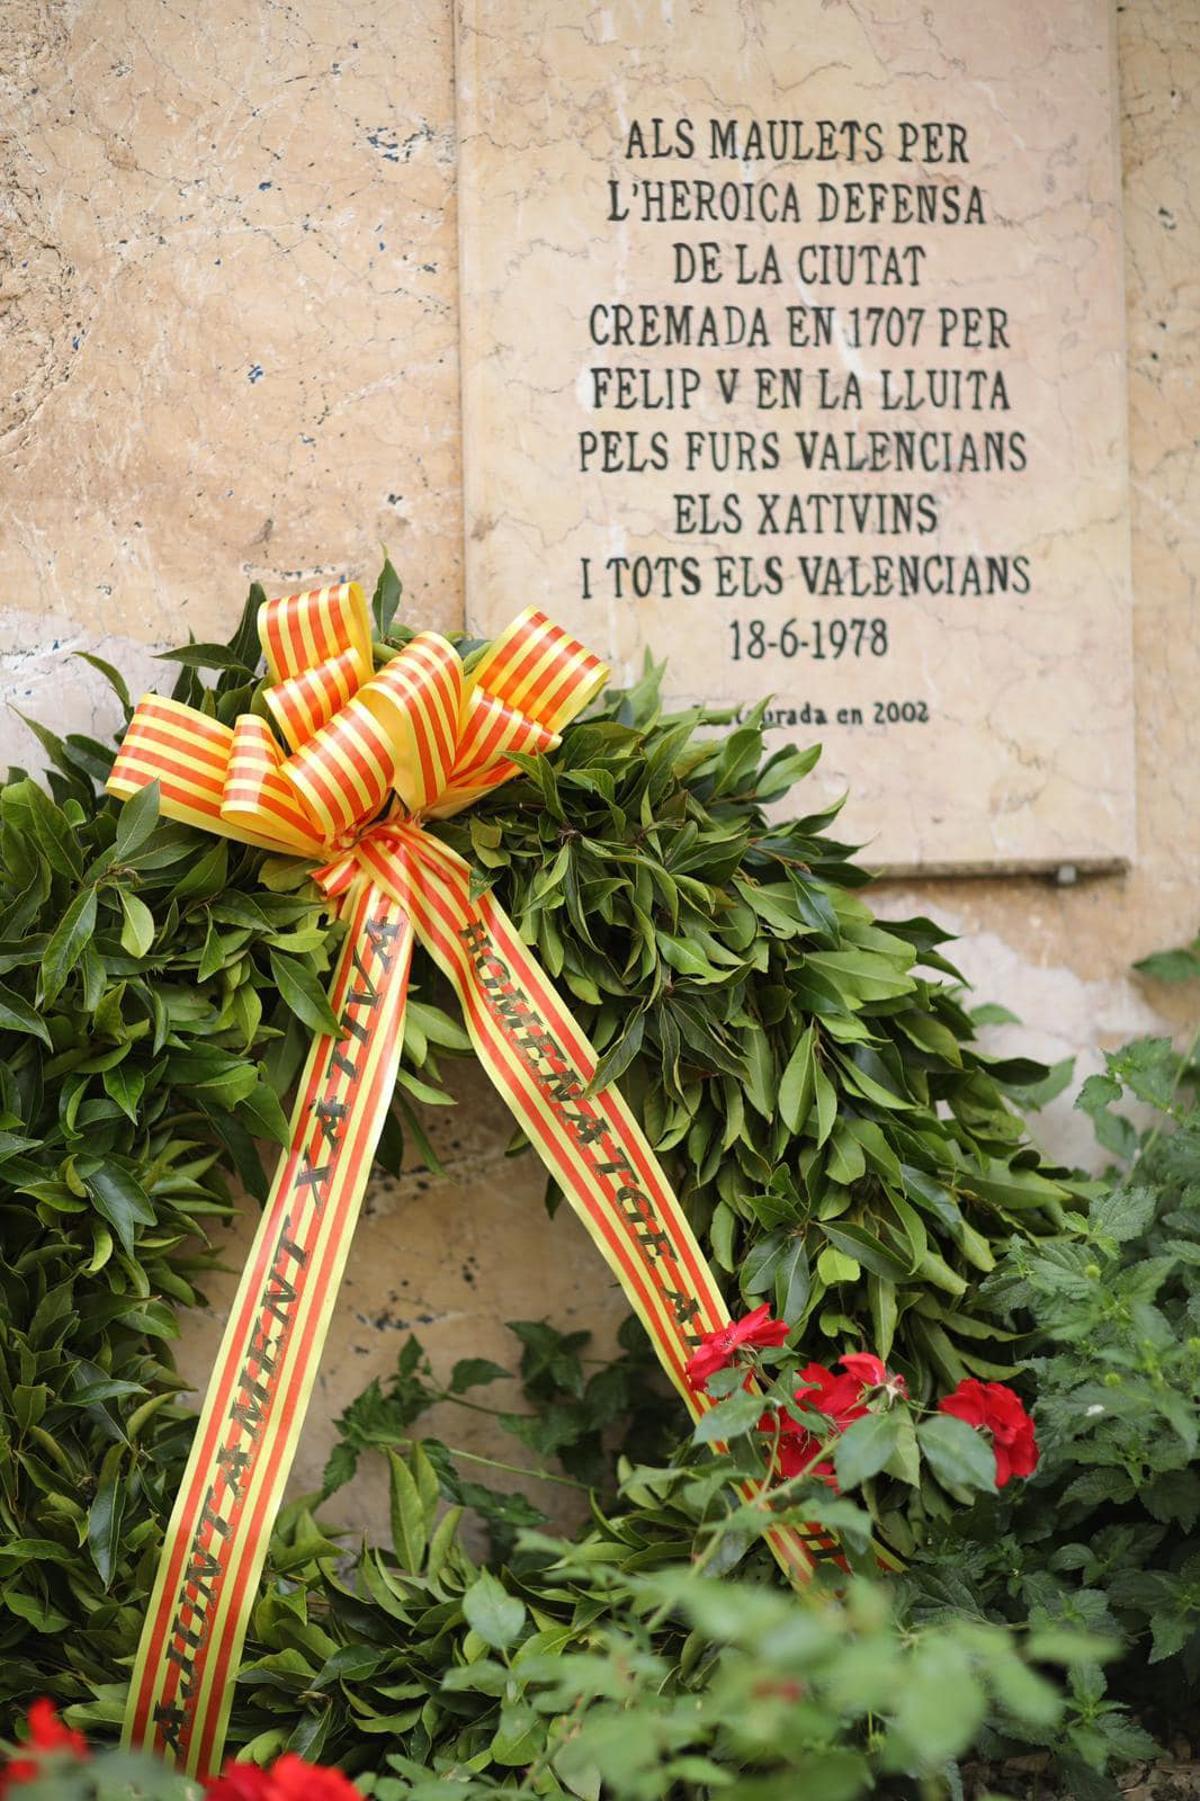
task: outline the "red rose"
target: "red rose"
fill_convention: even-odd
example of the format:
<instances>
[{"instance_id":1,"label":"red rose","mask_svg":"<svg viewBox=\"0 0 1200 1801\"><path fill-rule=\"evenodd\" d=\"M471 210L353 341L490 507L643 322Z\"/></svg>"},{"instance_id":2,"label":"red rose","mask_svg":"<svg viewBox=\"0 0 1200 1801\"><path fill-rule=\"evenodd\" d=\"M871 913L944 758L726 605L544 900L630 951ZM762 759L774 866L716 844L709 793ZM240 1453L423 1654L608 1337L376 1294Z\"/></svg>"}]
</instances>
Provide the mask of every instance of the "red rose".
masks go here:
<instances>
[{"instance_id":1,"label":"red rose","mask_svg":"<svg viewBox=\"0 0 1200 1801\"><path fill-rule=\"evenodd\" d=\"M741 1347L769 1347L783 1345L790 1330L788 1323L771 1319L769 1304L764 1303L741 1319L705 1335L700 1346L689 1359L685 1371L688 1383L694 1391L703 1392L711 1376L730 1365Z\"/></svg>"},{"instance_id":2,"label":"red rose","mask_svg":"<svg viewBox=\"0 0 1200 1801\"><path fill-rule=\"evenodd\" d=\"M939 1401L939 1409L990 1435L996 1460L996 1485L1001 1489L1013 1477L1029 1477L1037 1467L1039 1456L1033 1422L1017 1395L1003 1384L964 1378L952 1394Z\"/></svg>"},{"instance_id":3,"label":"red rose","mask_svg":"<svg viewBox=\"0 0 1200 1801\"><path fill-rule=\"evenodd\" d=\"M40 1754L69 1752L78 1758L88 1758L88 1747L82 1733L68 1727L59 1719L54 1703L45 1697L33 1701L28 1712L29 1737L23 1748L26 1754L11 1759L0 1778L0 1797L10 1788L34 1780L41 1774Z\"/></svg>"},{"instance_id":4,"label":"red rose","mask_svg":"<svg viewBox=\"0 0 1200 1801\"><path fill-rule=\"evenodd\" d=\"M340 1770L308 1764L294 1754L284 1753L271 1768L270 1801L362 1801L361 1794Z\"/></svg>"},{"instance_id":5,"label":"red rose","mask_svg":"<svg viewBox=\"0 0 1200 1801\"><path fill-rule=\"evenodd\" d=\"M361 1801L361 1796L346 1776L338 1770L308 1763L293 1753L283 1753L268 1770L247 1762L228 1761L219 1777L210 1780L205 1784L206 1795L216 1801Z\"/></svg>"},{"instance_id":6,"label":"red rose","mask_svg":"<svg viewBox=\"0 0 1200 1801\"><path fill-rule=\"evenodd\" d=\"M273 1791L271 1776L266 1769L249 1762L230 1760L224 1765L220 1776L208 1779L204 1784L206 1796L215 1797L217 1801L272 1801Z\"/></svg>"},{"instance_id":7,"label":"red rose","mask_svg":"<svg viewBox=\"0 0 1200 1801\"><path fill-rule=\"evenodd\" d=\"M822 1441L784 1409L779 1415L777 1428L774 1414L765 1414L759 1424L760 1430L771 1432L778 1430L778 1444L776 1448L776 1460L781 1479L786 1480L805 1474L825 1482L836 1491L836 1483L833 1466L830 1462L812 1462L821 1449Z\"/></svg>"},{"instance_id":8,"label":"red rose","mask_svg":"<svg viewBox=\"0 0 1200 1801\"><path fill-rule=\"evenodd\" d=\"M888 1371L882 1361L872 1353L850 1353L841 1357L839 1361L842 1367L858 1380L863 1388L886 1387L896 1396L906 1397L908 1392L905 1379L902 1375Z\"/></svg>"},{"instance_id":9,"label":"red rose","mask_svg":"<svg viewBox=\"0 0 1200 1801\"><path fill-rule=\"evenodd\" d=\"M813 1361L800 1372L801 1386L794 1395L801 1408L815 1410L826 1417L838 1433L869 1411L864 1397L871 1388L887 1388L894 1394L907 1394L904 1377L888 1372L880 1359L869 1353L849 1353L839 1360L845 1372L840 1375ZM785 1481L806 1471L836 1489L835 1471L829 1462L812 1464L826 1434L816 1435L800 1420L783 1410L777 1427L774 1416L767 1412L759 1422L760 1431L778 1432L777 1462Z\"/></svg>"},{"instance_id":10,"label":"red rose","mask_svg":"<svg viewBox=\"0 0 1200 1801\"><path fill-rule=\"evenodd\" d=\"M867 1411L865 1396L873 1388L886 1388L894 1395L903 1396L908 1393L904 1377L889 1372L879 1358L869 1353L851 1353L840 1357L839 1362L845 1373L836 1375L824 1366L811 1362L799 1375L806 1388L796 1393L796 1399L803 1405L817 1409L843 1428Z\"/></svg>"},{"instance_id":11,"label":"red rose","mask_svg":"<svg viewBox=\"0 0 1200 1801\"><path fill-rule=\"evenodd\" d=\"M807 1365L800 1373L801 1388L796 1391L795 1399L805 1408L815 1409L831 1420L841 1429L868 1410L862 1400L863 1382L853 1373L835 1374L824 1366L814 1362Z\"/></svg>"}]
</instances>

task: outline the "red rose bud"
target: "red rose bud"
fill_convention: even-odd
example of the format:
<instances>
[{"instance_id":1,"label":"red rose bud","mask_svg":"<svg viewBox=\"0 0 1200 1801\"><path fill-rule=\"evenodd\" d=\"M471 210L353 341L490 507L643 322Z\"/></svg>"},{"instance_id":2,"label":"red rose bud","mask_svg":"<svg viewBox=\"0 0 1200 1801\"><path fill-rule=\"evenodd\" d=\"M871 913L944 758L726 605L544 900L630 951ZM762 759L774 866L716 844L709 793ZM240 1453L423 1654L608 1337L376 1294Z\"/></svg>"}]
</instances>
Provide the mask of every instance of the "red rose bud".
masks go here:
<instances>
[{"instance_id":1,"label":"red rose bud","mask_svg":"<svg viewBox=\"0 0 1200 1801\"><path fill-rule=\"evenodd\" d=\"M790 1330L788 1323L770 1318L769 1304L764 1303L741 1319L705 1335L699 1347L688 1361L685 1372L689 1386L695 1391L702 1393L712 1375L729 1366L743 1347L772 1347L784 1344Z\"/></svg>"},{"instance_id":2,"label":"red rose bud","mask_svg":"<svg viewBox=\"0 0 1200 1801\"><path fill-rule=\"evenodd\" d=\"M952 1394L939 1401L940 1409L991 1437L996 1463L996 1486L1002 1489L1013 1476L1021 1478L1030 1476L1037 1467L1039 1455L1033 1422L1017 1395L1003 1384L964 1378Z\"/></svg>"}]
</instances>

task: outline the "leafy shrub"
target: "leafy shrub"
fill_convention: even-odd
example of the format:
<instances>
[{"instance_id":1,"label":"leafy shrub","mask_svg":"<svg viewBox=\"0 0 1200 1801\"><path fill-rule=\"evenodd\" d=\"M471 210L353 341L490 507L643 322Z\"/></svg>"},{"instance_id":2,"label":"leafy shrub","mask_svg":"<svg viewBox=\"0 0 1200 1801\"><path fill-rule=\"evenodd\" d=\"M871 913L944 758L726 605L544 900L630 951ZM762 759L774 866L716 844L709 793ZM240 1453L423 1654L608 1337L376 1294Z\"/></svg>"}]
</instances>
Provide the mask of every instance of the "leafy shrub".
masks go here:
<instances>
[{"instance_id":1,"label":"leafy shrub","mask_svg":"<svg viewBox=\"0 0 1200 1801\"><path fill-rule=\"evenodd\" d=\"M443 1681L446 1694L473 1710L487 1749L469 1760L435 1751L424 1761L390 1753L386 1770L364 1786L381 1801L434 1801L450 1781L467 1798L526 1792L628 1801L683 1801L727 1793L749 1801L842 1801L890 1786L888 1777L931 1779L969 1746L987 1714L1050 1728L1060 1712L1056 1689L1032 1669L1027 1657L1061 1653L1058 1643L1029 1641L1024 1655L1000 1627L955 1623L910 1634L899 1629L881 1584L858 1580L824 1608L813 1608L764 1585L679 1571L648 1577L589 1560L586 1547L563 1545L555 1567L561 1582L606 1595L605 1614L590 1626L585 1649L546 1629L521 1634L528 1617L486 1572L463 1596L475 1639Z\"/></svg>"},{"instance_id":2,"label":"leafy shrub","mask_svg":"<svg viewBox=\"0 0 1200 1801\"><path fill-rule=\"evenodd\" d=\"M1077 1104L1094 1119L1101 1143L1119 1159L1091 1189L1090 1206L1071 1236L1031 1243L1018 1239L980 1293L1020 1335L1036 1390L1042 1465L1027 1489L976 1509L940 1546L936 1595L997 1616L1084 1627L1121 1639L1126 1653L1107 1678L1088 1665L1072 1670L1064 1768L1073 1794L1109 1796L1106 1767L1153 1754L1154 1744L1130 1713L1169 1738L1194 1711L1200 1682L1200 1476L1196 1461L1200 1413L1200 1105L1195 1042L1182 1054L1167 1039L1142 1039L1106 1056L1106 1071L1085 1081ZM1151 970L1193 974L1186 951L1148 960Z\"/></svg>"},{"instance_id":3,"label":"leafy shrub","mask_svg":"<svg viewBox=\"0 0 1200 1801\"><path fill-rule=\"evenodd\" d=\"M744 1422L727 1451L714 1450L703 1426L666 1467L625 1467L619 1493L574 1543L522 1529L505 1564L478 1567L459 1534L459 1509L439 1510L453 1452L411 1436L389 1447L392 1547L366 1550L352 1573L340 1573L335 1546L301 1507L290 1510L275 1550L280 1579L256 1609L237 1722L249 1756L268 1759L285 1747L346 1764L381 1801L432 1797L439 1785L475 1797L514 1792L631 1801L703 1801L738 1777L738 1795L849 1798L909 1777L940 1793L939 1772L973 1744L985 1719L1017 1733L1050 1732L1061 1714L1057 1689L1034 1667L1103 1648L1056 1626L1031 1635L965 1616L905 1624L875 1573L871 1515L856 1501L886 1445L859 1430L871 1420L912 1425L918 1411L893 1390L880 1390L857 1422L808 1420L822 1440L809 1470L766 1492L773 1437ZM779 1589L762 1536L776 1521L834 1528L862 1573L851 1578L827 1565L804 1597ZM929 1438L939 1469L958 1486L990 1487L994 1454L966 1425L939 1415L949 1432ZM794 1405L798 1360L785 1350L759 1364L780 1405ZM410 1411L426 1378L412 1349L385 1404ZM544 1335L541 1351L557 1355L568 1387L576 1348ZM815 1473L827 1456L837 1464L843 1495ZM372 1402L377 1450L389 1427ZM103 1721L104 1703L75 1716ZM750 1483L752 1499L739 1501L736 1485Z\"/></svg>"}]
</instances>

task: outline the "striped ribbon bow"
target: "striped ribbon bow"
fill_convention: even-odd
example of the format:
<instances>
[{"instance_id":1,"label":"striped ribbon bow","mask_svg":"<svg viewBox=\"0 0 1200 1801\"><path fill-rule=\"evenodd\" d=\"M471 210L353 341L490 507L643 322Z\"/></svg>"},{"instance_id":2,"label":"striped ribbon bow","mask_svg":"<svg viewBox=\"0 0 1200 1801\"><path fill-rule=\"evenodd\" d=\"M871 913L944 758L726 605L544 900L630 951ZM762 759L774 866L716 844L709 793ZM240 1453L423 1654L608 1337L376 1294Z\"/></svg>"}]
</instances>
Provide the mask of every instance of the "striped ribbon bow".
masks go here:
<instances>
[{"instance_id":1,"label":"striped ribbon bow","mask_svg":"<svg viewBox=\"0 0 1200 1801\"><path fill-rule=\"evenodd\" d=\"M349 927L329 992L340 1033L316 1037L299 1082L289 1133L208 1386L184 1480L168 1527L131 1682L124 1736L201 1775L219 1767L242 1645L280 1499L298 1441L349 1244L397 1076L413 938L422 943L454 986L478 1057L609 1264L694 1417L712 1404L685 1382L685 1364L702 1335L728 1324L728 1312L698 1243L643 1133L616 1089L587 1093L598 1062L593 1048L490 893L471 899L469 866L425 826L455 813L516 773L512 754L543 754L606 681L607 667L541 612L529 608L488 648L470 674L447 639L424 631L375 671L368 606L360 586L351 582L266 602L258 624L271 679L264 698L286 749L263 717L244 713L231 728L177 701L150 695L138 702L107 787L122 800L158 781L163 814L239 841L313 860L317 882L338 902ZM776 1558L795 1581L834 1549L820 1533L779 1526L769 1536Z\"/></svg>"}]
</instances>

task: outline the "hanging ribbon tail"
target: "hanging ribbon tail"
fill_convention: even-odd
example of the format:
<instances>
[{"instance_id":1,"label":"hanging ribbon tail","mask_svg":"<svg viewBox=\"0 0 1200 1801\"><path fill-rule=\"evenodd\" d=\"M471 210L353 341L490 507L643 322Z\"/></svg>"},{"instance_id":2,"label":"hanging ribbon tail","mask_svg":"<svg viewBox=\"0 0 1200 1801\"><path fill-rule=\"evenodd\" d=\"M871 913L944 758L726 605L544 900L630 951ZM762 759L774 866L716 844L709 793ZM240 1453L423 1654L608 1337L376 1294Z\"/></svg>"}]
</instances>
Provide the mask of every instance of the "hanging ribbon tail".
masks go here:
<instances>
[{"instance_id":1,"label":"hanging ribbon tail","mask_svg":"<svg viewBox=\"0 0 1200 1801\"><path fill-rule=\"evenodd\" d=\"M395 1087L414 934L404 909L390 893L361 882L349 908L347 935L329 995L343 1035L316 1037L301 1077L287 1150L281 1159L225 1331L164 1545L132 1676L123 1741L150 1748L191 1775L207 1775L219 1767L243 1644L274 1522L298 1443L375 1149Z\"/></svg>"},{"instance_id":2,"label":"hanging ribbon tail","mask_svg":"<svg viewBox=\"0 0 1200 1801\"><path fill-rule=\"evenodd\" d=\"M470 868L462 859L428 833L409 827L403 835L401 888L418 938L451 982L462 1005L465 1022L482 1065L602 1254L649 1335L654 1353L695 1419L715 1403L686 1382L686 1364L705 1334L729 1324L728 1310L696 1237L640 1126L615 1086L587 1095L598 1061L596 1052L491 894L470 899ZM768 1536L772 1552L793 1583L806 1582L818 1561L839 1559L839 1547L822 1528L789 1526L774 1528Z\"/></svg>"}]
</instances>

